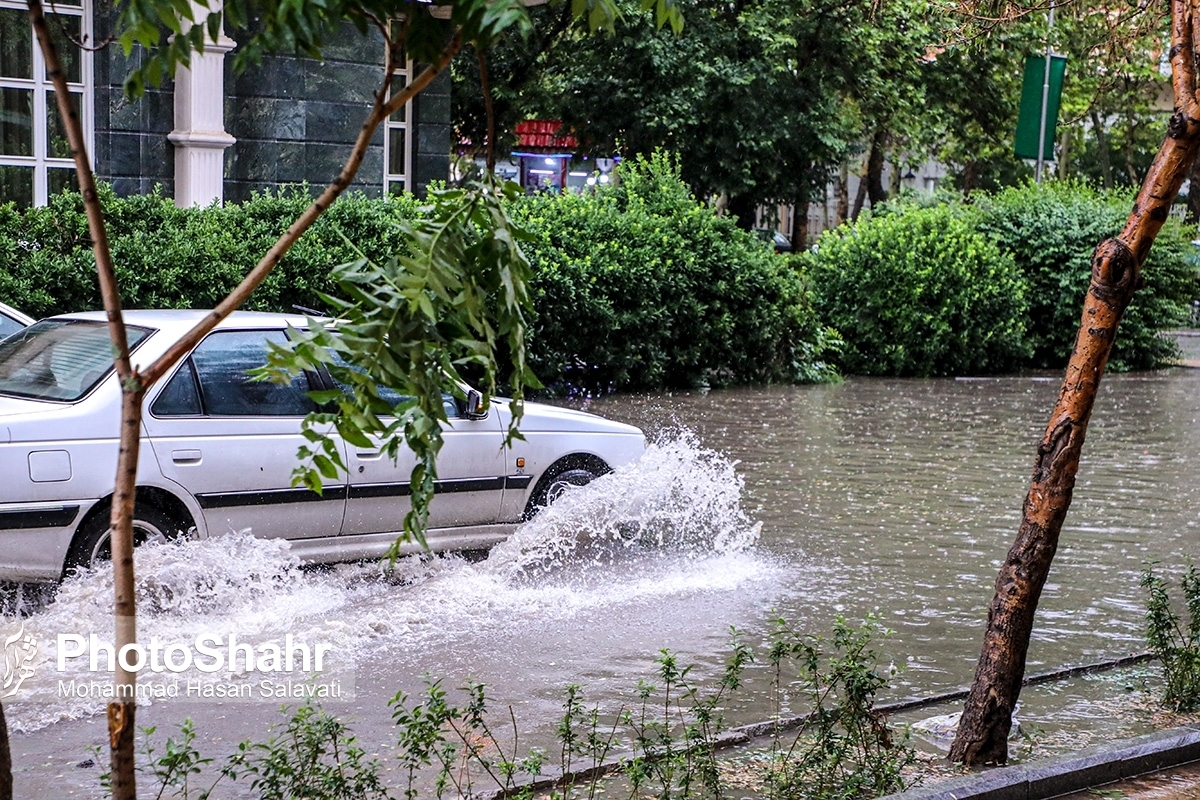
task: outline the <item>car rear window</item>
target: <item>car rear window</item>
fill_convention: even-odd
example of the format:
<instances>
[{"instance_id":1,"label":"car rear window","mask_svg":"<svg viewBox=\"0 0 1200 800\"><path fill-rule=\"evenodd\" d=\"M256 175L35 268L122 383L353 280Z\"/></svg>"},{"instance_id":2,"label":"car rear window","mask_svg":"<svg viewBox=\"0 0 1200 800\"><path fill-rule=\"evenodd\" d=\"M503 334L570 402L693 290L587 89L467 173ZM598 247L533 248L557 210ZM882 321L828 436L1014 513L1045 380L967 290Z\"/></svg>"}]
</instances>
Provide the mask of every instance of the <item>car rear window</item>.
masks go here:
<instances>
[{"instance_id":1,"label":"car rear window","mask_svg":"<svg viewBox=\"0 0 1200 800\"><path fill-rule=\"evenodd\" d=\"M0 342L0 395L44 400L72 402L83 397L113 369L113 350L106 323L82 320L43 320ZM149 329L127 325L126 329L131 351L150 334Z\"/></svg>"}]
</instances>

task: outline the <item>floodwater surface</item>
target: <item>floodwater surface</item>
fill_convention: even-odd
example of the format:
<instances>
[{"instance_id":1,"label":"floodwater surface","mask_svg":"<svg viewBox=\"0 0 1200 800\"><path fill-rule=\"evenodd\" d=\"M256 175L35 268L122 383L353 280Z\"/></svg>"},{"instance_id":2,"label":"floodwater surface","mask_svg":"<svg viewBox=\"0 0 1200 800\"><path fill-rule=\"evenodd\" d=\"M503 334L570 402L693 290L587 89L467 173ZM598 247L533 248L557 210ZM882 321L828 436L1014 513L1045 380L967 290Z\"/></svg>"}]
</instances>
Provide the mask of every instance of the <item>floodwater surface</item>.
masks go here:
<instances>
[{"instance_id":1,"label":"floodwater surface","mask_svg":"<svg viewBox=\"0 0 1200 800\"><path fill-rule=\"evenodd\" d=\"M889 697L923 696L966 686L971 678L995 576L1015 535L1036 445L1058 390L1059 376L1024 376L966 380L850 380L834 386L760 388L597 399L587 409L644 427L653 443L641 461L571 493L484 559L406 559L385 576L376 564L300 569L283 545L232 534L208 541L138 551L142 639L190 640L206 632L236 631L240 641L261 642L291 634L307 642L327 642L344 694L325 705L351 722L361 741L384 757L394 736L387 700L399 690L418 693L428 678L453 689L469 680L485 683L502 718L510 705L529 744L551 736L567 684L582 683L587 700L615 706L632 699L638 679L653 679L654 657L665 647L696 666L695 678L716 675L727 657L732 627L759 652L778 618L804 633L826 634L838 614L855 623L871 613L896 632L879 651L899 668ZM1088 435L1075 498L1036 621L1029 674L1143 651L1140 570L1154 560L1174 570L1200 548L1200 369L1106 377ZM53 635L71 629L110 635L111 574L101 570L65 585L54 602L29 612L24 625L42 644L36 671L6 710L11 725L18 797L53 786L64 796L93 794L99 770L86 765L87 746L105 741L102 698L63 696ZM245 738L264 739L282 701L188 698L189 686L230 679L190 670L155 678L181 693L139 709L139 723L170 729L187 715L196 721L201 749L220 757ZM1027 694L1024 714L1053 729L1096 715L1085 697L1051 691ZM755 721L774 712L765 677L752 671L741 700L726 711L730 723ZM86 664L65 676L86 682ZM244 671L232 678L249 684L258 678Z\"/></svg>"}]
</instances>

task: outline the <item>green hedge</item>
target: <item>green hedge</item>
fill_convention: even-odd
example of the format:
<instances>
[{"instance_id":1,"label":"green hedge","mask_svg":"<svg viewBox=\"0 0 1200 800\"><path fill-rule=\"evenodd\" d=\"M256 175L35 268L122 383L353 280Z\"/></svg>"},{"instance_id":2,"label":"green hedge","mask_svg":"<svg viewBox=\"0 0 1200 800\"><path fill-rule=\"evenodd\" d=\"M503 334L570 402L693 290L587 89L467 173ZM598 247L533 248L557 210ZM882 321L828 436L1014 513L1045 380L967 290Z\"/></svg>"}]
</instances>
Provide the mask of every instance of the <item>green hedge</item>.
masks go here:
<instances>
[{"instance_id":1,"label":"green hedge","mask_svg":"<svg viewBox=\"0 0 1200 800\"><path fill-rule=\"evenodd\" d=\"M708 383L822 380L837 376L820 356L837 337L818 325L800 275L771 250L693 200L666 157L623 169L623 184L592 195L541 195L520 200L512 211L535 235L527 248L534 267L535 314L529 343L531 364L552 390L677 387ZM126 307L211 307L226 295L310 201L305 187L221 207L181 210L159 194L121 199L101 187L110 240ZM12 205L0 206L0 260L10 266L0 273L0 299L35 316L100 307L93 257L79 195L62 194L44 208L17 212ZM250 309L288 311L295 305L325 310L316 293L330 291L329 267L357 258L356 247L377 260L403 247L397 222L421 212L412 197L377 200L347 195L337 202L297 243L245 306Z\"/></svg>"},{"instance_id":2,"label":"green hedge","mask_svg":"<svg viewBox=\"0 0 1200 800\"><path fill-rule=\"evenodd\" d=\"M992 238L1002 250L1012 256L1028 281L1030 302L1027 335L1032 348L1031 367L1063 368L1074 346L1090 276L1092 253L1099 242L1119 232L1132 208L1134 195L1123 191L1103 193L1082 184L1050 182L1039 186L1033 183L978 197L972 210L978 230ZM1112 370L1148 369L1163 366L1179 356L1175 341L1159 336L1157 331L1185 324L1196 285L1196 268L1192 259L1194 229L1173 218L1161 228L1142 271L1147 284L1136 293L1120 324L1109 364Z\"/></svg>"},{"instance_id":3,"label":"green hedge","mask_svg":"<svg viewBox=\"0 0 1200 800\"><path fill-rule=\"evenodd\" d=\"M679 178L677 167L663 154L623 165L620 184L588 195L540 195L523 199L513 213L536 238L526 249L534 266L534 316L530 347L534 371L573 388L614 389L755 382L828 380L834 373L821 357L837 336L819 325L801 274L768 247L696 201Z\"/></svg>"},{"instance_id":4,"label":"green hedge","mask_svg":"<svg viewBox=\"0 0 1200 800\"><path fill-rule=\"evenodd\" d=\"M808 254L818 313L845 336L847 345L839 365L847 372L896 375L929 375L1003 371L1021 367L1062 369L1076 338L1095 245L1120 231L1131 208L1134 195L1123 191L1103 193L1081 184L1051 182L1039 186L1031 183L990 194L975 193L971 205L952 197L920 198L887 204L858 222L822 235L815 254ZM1179 355L1176 343L1158 332L1186 323L1197 286L1196 249L1190 242L1194 230L1172 217L1161 230L1144 267L1145 286L1137 292L1120 325L1109 365L1114 371L1155 368L1172 363Z\"/></svg>"},{"instance_id":5,"label":"green hedge","mask_svg":"<svg viewBox=\"0 0 1200 800\"><path fill-rule=\"evenodd\" d=\"M1025 342L1026 282L1009 256L976 230L958 210L947 206L920 207L897 205L885 213L824 233L813 252L804 256L811 272L816 307L822 319L841 332L846 342L840 363L847 372L872 375L924 376L1003 372L1018 367L1027 352Z\"/></svg>"},{"instance_id":6,"label":"green hedge","mask_svg":"<svg viewBox=\"0 0 1200 800\"><path fill-rule=\"evenodd\" d=\"M230 292L311 200L303 186L275 195L260 195L245 203L199 209L180 209L159 194L118 199L106 185L99 188L112 252L125 308L209 308ZM101 307L87 225L79 195L65 193L53 197L47 207L18 211L10 204L0 206L0 260L9 266L0 273L0 299L36 317ZM254 310L292 310L293 305L323 310L317 292L330 290L330 266L356 258L356 247L371 257L384 257L402 245L397 220L416 213L417 203L409 197L374 201L361 196L347 196L334 205L295 245L244 307Z\"/></svg>"}]
</instances>

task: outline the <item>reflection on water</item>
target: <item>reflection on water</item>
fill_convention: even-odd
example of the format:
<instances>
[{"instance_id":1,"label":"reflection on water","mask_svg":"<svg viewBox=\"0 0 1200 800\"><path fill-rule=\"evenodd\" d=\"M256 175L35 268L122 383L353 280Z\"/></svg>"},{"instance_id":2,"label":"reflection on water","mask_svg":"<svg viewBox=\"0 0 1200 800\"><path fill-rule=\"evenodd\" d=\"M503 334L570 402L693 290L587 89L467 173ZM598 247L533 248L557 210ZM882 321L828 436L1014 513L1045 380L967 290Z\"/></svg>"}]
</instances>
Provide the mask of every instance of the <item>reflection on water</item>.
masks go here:
<instances>
[{"instance_id":1,"label":"reflection on water","mask_svg":"<svg viewBox=\"0 0 1200 800\"><path fill-rule=\"evenodd\" d=\"M583 682L589 701L628 701L639 678L651 678L653 654L668 647L703 673L716 673L724 659L732 625L759 651L775 618L785 618L802 631L824 634L837 613L854 620L873 612L897 632L881 648L899 666L897 696L927 695L964 686L971 678L995 575L1014 536L1035 448L1057 391L1058 376L973 380L849 380L837 386L763 388L595 400L589 410L641 426L660 441L640 464L582 488L480 563L457 558L411 559L387 577L373 564L300 571L277 543L200 543L183 555L139 556L146 612L142 632L161 634L228 623L265 637L285 632L329 637L357 663L357 698L343 707L364 742L387 742L393 735L385 701L398 690L418 691L427 672L453 687L471 678L491 685L498 710L512 704L532 740L552 729L567 683ZM1075 499L1037 619L1029 673L1140 652L1143 608L1137 573L1148 559L1177 565L1188 552L1199 554L1200 370L1106 377L1089 433ZM89 744L103 741L102 724L89 706L55 704L45 684L41 698L9 707L9 720L30 733L16 739L17 756L33 766L17 778L26 791L44 785ZM139 721L167 728L188 714L218 750L250 735L262 739L275 707L157 703L139 713ZM34 629L84 623L104 632L110 579L99 573L62 592L57 601L27 620ZM1026 691L1022 716L1044 727L1063 728L1104 714L1066 692ZM766 674L750 674L743 696L752 700L730 723L747 722L769 714Z\"/></svg>"},{"instance_id":2,"label":"reflection on water","mask_svg":"<svg viewBox=\"0 0 1200 800\"><path fill-rule=\"evenodd\" d=\"M789 573L773 599L776 610L816 634L827 629L835 612L855 619L873 611L898 632L886 649L907 668L900 676L900 694L927 694L963 686L970 681L995 576L1017 529L1036 444L1057 394L1059 377L1029 376L974 380L850 380L839 386L765 388L647 398L617 397L592 402L591 410L646 426L684 423L707 445L737 459L746 483L745 507L763 525L760 547L786 563ZM1147 560L1179 565L1187 553L1200 554L1200 493L1194 489L1200 466L1200 371L1179 371L1106 377L1090 427L1074 500L1041 603L1029 657L1030 673L1142 651L1143 601L1137 575Z\"/></svg>"}]
</instances>

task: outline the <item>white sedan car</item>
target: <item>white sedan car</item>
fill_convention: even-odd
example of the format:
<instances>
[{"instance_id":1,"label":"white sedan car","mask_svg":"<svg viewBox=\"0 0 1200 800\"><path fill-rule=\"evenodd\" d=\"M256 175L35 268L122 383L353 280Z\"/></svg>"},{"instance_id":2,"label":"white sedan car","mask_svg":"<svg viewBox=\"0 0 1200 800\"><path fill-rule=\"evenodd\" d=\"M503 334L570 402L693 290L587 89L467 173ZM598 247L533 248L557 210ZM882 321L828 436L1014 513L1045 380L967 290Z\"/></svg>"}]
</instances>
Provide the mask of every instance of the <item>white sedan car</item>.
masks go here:
<instances>
[{"instance_id":1,"label":"white sedan car","mask_svg":"<svg viewBox=\"0 0 1200 800\"><path fill-rule=\"evenodd\" d=\"M0 303L0 340L25 328L35 321L23 313L3 303Z\"/></svg>"},{"instance_id":2,"label":"white sedan car","mask_svg":"<svg viewBox=\"0 0 1200 800\"><path fill-rule=\"evenodd\" d=\"M349 473L326 483L322 494L291 486L304 416L315 408L307 392L334 387L327 373L304 373L287 385L248 381L246 371L264 364L267 340L285 341L288 325L305 326L300 316L238 312L213 331L145 397L135 531L138 542L189 533L198 537L249 529L255 536L287 538L300 558L324 562L380 557L401 532L415 456L402 452L396 462L379 452L338 441ZM108 554L109 507L115 475L121 397L103 312L48 317L0 343L0 580L50 581ZM486 415L467 415L457 400L445 397L451 425L438 461L437 495L431 505L427 542L433 550L484 548L501 541L567 484L580 484L639 457L645 439L639 429L581 412L528 403L520 428L526 440L502 447L511 412L504 400L495 401ZM204 311L130 311L125 314L134 363L149 364L203 317Z\"/></svg>"}]
</instances>

